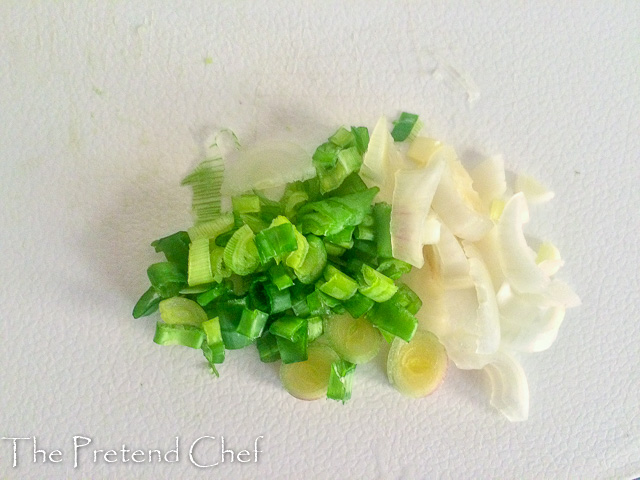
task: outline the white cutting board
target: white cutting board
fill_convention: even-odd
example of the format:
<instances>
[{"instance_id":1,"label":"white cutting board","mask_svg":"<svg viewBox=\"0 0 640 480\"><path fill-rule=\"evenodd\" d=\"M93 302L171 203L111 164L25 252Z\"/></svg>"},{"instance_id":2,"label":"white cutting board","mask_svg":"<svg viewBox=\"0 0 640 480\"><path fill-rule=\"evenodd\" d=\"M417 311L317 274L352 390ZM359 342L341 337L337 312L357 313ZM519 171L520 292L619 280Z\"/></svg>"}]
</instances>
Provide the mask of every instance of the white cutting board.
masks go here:
<instances>
[{"instance_id":1,"label":"white cutting board","mask_svg":"<svg viewBox=\"0 0 640 480\"><path fill-rule=\"evenodd\" d=\"M31 437L16 442L18 466L13 467L12 440L0 440L0 478L129 478L410 479L439 478L632 478L640 475L640 353L638 229L640 132L640 2L462 2L451 7L435 1L248 2L85 1L81 2L4 1L0 6L0 279L0 437ZM198 352L152 344L155 318L133 321L130 309L147 286L145 268L157 258L148 243L189 225L189 192L177 184L197 159L202 140L216 128L231 127L245 143L272 135L294 137L310 150L341 124L373 126L379 114L395 117L402 109L422 114L427 132L454 145L467 158L502 152L509 170L531 173L557 193L552 204L533 209L529 232L557 243L567 262L559 277L574 285L585 305L569 312L556 343L546 352L522 358L531 390L530 420L513 425L490 407L483 376L451 367L444 385L434 395L416 402L402 397L387 384L380 362L358 369L351 402L298 402L280 388L275 366L260 364L254 351L230 352L217 380L206 371ZM93 451L123 448L146 451L141 464L98 453L94 462ZM179 437L178 462L148 461L148 450L174 448ZM241 460L220 462L221 437ZM195 441L194 462L220 464L209 468L196 468L188 453ZM74 468L73 436L79 444L79 464ZM33 463L33 436L47 456L38 452Z\"/></svg>"}]
</instances>

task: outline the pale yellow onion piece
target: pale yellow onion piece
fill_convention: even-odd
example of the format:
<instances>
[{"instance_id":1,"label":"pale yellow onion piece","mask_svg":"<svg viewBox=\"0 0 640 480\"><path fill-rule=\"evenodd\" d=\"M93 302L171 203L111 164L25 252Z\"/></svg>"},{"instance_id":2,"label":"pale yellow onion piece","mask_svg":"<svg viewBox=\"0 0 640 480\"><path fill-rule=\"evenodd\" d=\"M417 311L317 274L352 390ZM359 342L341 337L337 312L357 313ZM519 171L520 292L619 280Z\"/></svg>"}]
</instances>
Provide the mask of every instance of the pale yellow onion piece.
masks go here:
<instances>
[{"instance_id":1,"label":"pale yellow onion piece","mask_svg":"<svg viewBox=\"0 0 640 480\"><path fill-rule=\"evenodd\" d=\"M420 268L424 263L422 248L424 244L423 237L426 221L430 211L431 203L441 177L445 163L441 160L437 159L423 169L399 170L395 173L395 187L393 194L390 228L391 232L391 240L393 256L414 266Z\"/></svg>"},{"instance_id":2,"label":"pale yellow onion piece","mask_svg":"<svg viewBox=\"0 0 640 480\"><path fill-rule=\"evenodd\" d=\"M469 262L460 243L444 222L440 229L440 239L434 246L435 257L438 268L438 272L446 289L469 288L472 284L472 280L469 274Z\"/></svg>"},{"instance_id":3,"label":"pale yellow onion piece","mask_svg":"<svg viewBox=\"0 0 640 480\"><path fill-rule=\"evenodd\" d=\"M361 167L360 173L369 186L377 186L380 187L384 184L386 175L386 166L389 149L389 146L393 141L389 133L387 120L385 116L381 116L375 126L370 137L368 148L363 157L363 163ZM369 185L369 181L374 183Z\"/></svg>"},{"instance_id":4,"label":"pale yellow onion piece","mask_svg":"<svg viewBox=\"0 0 640 480\"><path fill-rule=\"evenodd\" d=\"M540 204L551 200L555 194L542 185L538 180L530 176L521 174L516 177L515 184L515 192L522 192L525 196L529 204Z\"/></svg>"},{"instance_id":5,"label":"pale yellow onion piece","mask_svg":"<svg viewBox=\"0 0 640 480\"><path fill-rule=\"evenodd\" d=\"M513 422L523 421L528 418L529 410L529 389L526 375L518 360L505 351L500 351L492 356L492 361L483 368L489 377L491 385L491 394L490 403L506 417Z\"/></svg>"},{"instance_id":6,"label":"pale yellow onion piece","mask_svg":"<svg viewBox=\"0 0 640 480\"><path fill-rule=\"evenodd\" d=\"M437 389L444 379L448 363L445 348L433 333L419 329L408 343L396 337L391 346L387 361L387 373L390 383L403 394L413 398L420 398L428 395Z\"/></svg>"},{"instance_id":7,"label":"pale yellow onion piece","mask_svg":"<svg viewBox=\"0 0 640 480\"><path fill-rule=\"evenodd\" d=\"M363 364L368 362L376 356L380 348L382 337L379 330L370 322L362 317L355 319L347 313L328 316L325 320L324 325L325 337L329 340L330 344L338 355L345 360L355 364Z\"/></svg>"},{"instance_id":8,"label":"pale yellow onion piece","mask_svg":"<svg viewBox=\"0 0 640 480\"><path fill-rule=\"evenodd\" d=\"M505 193L507 188L504 164L504 158L500 155L496 155L488 158L482 162L469 173L473 181L473 187L478 193L483 203L487 208L491 207L493 201L497 199L501 199Z\"/></svg>"},{"instance_id":9,"label":"pale yellow onion piece","mask_svg":"<svg viewBox=\"0 0 640 480\"><path fill-rule=\"evenodd\" d=\"M478 343L476 353L483 354L489 354L494 353L498 349L500 342L500 314L498 308L495 291L490 274L477 248L469 242L463 242L463 246L465 253L469 259L470 273L476 292L478 306L476 314L476 322L473 329L478 335Z\"/></svg>"},{"instance_id":10,"label":"pale yellow onion piece","mask_svg":"<svg viewBox=\"0 0 640 480\"><path fill-rule=\"evenodd\" d=\"M403 281L417 294L422 301L422 306L416 315L419 322L419 326L434 333L440 338L448 331L448 326L449 322L448 313L444 301L444 288L433 249L431 246L424 246L423 251L425 262L424 266L420 269L414 268L403 277Z\"/></svg>"},{"instance_id":11,"label":"pale yellow onion piece","mask_svg":"<svg viewBox=\"0 0 640 480\"><path fill-rule=\"evenodd\" d=\"M452 231L454 235L463 239L474 241L483 237L492 228L492 223L483 205L477 192L473 189L471 178L458 159L453 149L449 146L443 146L433 156L431 161L441 157L447 164L433 199L432 208L439 216L444 224Z\"/></svg>"},{"instance_id":12,"label":"pale yellow onion piece","mask_svg":"<svg viewBox=\"0 0 640 480\"><path fill-rule=\"evenodd\" d=\"M497 227L494 226L481 240L474 242L474 246L478 249L491 276L494 288L496 292L505 281L505 276L500 265L499 254L499 247L497 237Z\"/></svg>"},{"instance_id":13,"label":"pale yellow onion piece","mask_svg":"<svg viewBox=\"0 0 640 480\"><path fill-rule=\"evenodd\" d=\"M500 319L503 345L512 350L528 352L539 352L548 349L555 340L565 315L565 306L541 305L538 298L532 295L514 293L506 282L500 289L497 294L498 303L500 311Z\"/></svg>"},{"instance_id":14,"label":"pale yellow onion piece","mask_svg":"<svg viewBox=\"0 0 640 480\"><path fill-rule=\"evenodd\" d=\"M551 276L557 273L564 264L564 262L558 249L552 242L543 242L538 249L536 258L536 262L539 266L547 275Z\"/></svg>"},{"instance_id":15,"label":"pale yellow onion piece","mask_svg":"<svg viewBox=\"0 0 640 480\"><path fill-rule=\"evenodd\" d=\"M282 364L280 368L280 377L283 387L293 396L299 399L306 400L316 400L326 396L328 387L331 370L331 365L334 361L338 361L339 357L332 348L323 343L314 343L308 347L308 360L289 364Z\"/></svg>"},{"instance_id":16,"label":"pale yellow onion piece","mask_svg":"<svg viewBox=\"0 0 640 480\"><path fill-rule=\"evenodd\" d=\"M162 300L159 304L159 312L161 317L164 322L170 324L191 325L199 327L208 318L206 313L200 305L194 301L183 297L172 297Z\"/></svg>"},{"instance_id":17,"label":"pale yellow onion piece","mask_svg":"<svg viewBox=\"0 0 640 480\"><path fill-rule=\"evenodd\" d=\"M440 239L441 223L434 212L430 211L424 223L423 229L422 240L423 245L432 245L438 243Z\"/></svg>"},{"instance_id":18,"label":"pale yellow onion piece","mask_svg":"<svg viewBox=\"0 0 640 480\"><path fill-rule=\"evenodd\" d=\"M444 144L438 140L425 137L416 137L411 143L407 153L407 157L416 163L421 166L426 166L434 155L442 148L444 147Z\"/></svg>"},{"instance_id":19,"label":"pale yellow onion piece","mask_svg":"<svg viewBox=\"0 0 640 480\"><path fill-rule=\"evenodd\" d=\"M535 253L528 245L522 229L523 224L530 218L525 197L523 193L517 193L508 201L497 224L498 254L500 265L507 280L513 288L524 293L538 293L544 290L550 282L549 276L535 263Z\"/></svg>"},{"instance_id":20,"label":"pale yellow onion piece","mask_svg":"<svg viewBox=\"0 0 640 480\"><path fill-rule=\"evenodd\" d=\"M311 156L298 144L288 141L275 141L261 143L232 153L225 160L225 174L221 192L227 196L244 192L252 187L259 190L275 188L294 181L312 178L315 174Z\"/></svg>"}]
</instances>

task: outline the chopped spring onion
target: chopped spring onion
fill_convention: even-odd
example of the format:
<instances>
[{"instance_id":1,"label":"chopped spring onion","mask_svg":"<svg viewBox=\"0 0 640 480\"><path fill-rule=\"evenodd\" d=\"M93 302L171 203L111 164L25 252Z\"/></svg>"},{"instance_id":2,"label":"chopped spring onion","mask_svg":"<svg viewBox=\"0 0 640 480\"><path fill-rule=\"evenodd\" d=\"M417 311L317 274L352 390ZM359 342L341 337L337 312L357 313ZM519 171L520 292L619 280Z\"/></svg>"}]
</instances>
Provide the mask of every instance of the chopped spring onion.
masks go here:
<instances>
[{"instance_id":1,"label":"chopped spring onion","mask_svg":"<svg viewBox=\"0 0 640 480\"><path fill-rule=\"evenodd\" d=\"M413 133L413 137L421 127L421 122L418 115L405 112L402 112L398 120L394 122L394 127L391 134L395 142L399 142L407 140Z\"/></svg>"},{"instance_id":2,"label":"chopped spring onion","mask_svg":"<svg viewBox=\"0 0 640 480\"><path fill-rule=\"evenodd\" d=\"M339 361L339 357L329 346L322 344L312 344L308 350L308 360L290 364L282 364L280 368L280 377L283 387L293 396L302 400L314 400L322 398L326 396L331 372L331 367L334 362Z\"/></svg>"},{"instance_id":3,"label":"chopped spring onion","mask_svg":"<svg viewBox=\"0 0 640 480\"><path fill-rule=\"evenodd\" d=\"M312 284L320 277L327 263L327 252L323 240L314 235L307 235L306 238L308 245L308 251L302 263L299 267L293 267L295 274L300 281L305 284Z\"/></svg>"},{"instance_id":4,"label":"chopped spring onion","mask_svg":"<svg viewBox=\"0 0 640 480\"><path fill-rule=\"evenodd\" d=\"M225 346L222 337L219 319L217 316L202 323L201 326L206 336L206 341L202 346L207 345L207 348L203 348L203 352L210 364L216 364L223 363L225 358Z\"/></svg>"},{"instance_id":5,"label":"chopped spring onion","mask_svg":"<svg viewBox=\"0 0 640 480\"><path fill-rule=\"evenodd\" d=\"M190 325L169 324L158 322L156 326L156 330L153 341L158 344L163 345L181 345L196 349L200 349L206 337L204 331L198 328Z\"/></svg>"},{"instance_id":6,"label":"chopped spring onion","mask_svg":"<svg viewBox=\"0 0 640 480\"><path fill-rule=\"evenodd\" d=\"M251 339L255 339L261 336L269 315L266 313L259 310L251 310L244 308L242 312L241 318L236 331L241 334Z\"/></svg>"},{"instance_id":7,"label":"chopped spring onion","mask_svg":"<svg viewBox=\"0 0 640 480\"><path fill-rule=\"evenodd\" d=\"M350 277L331 265L327 265L324 271L324 275L325 281L320 284L318 288L320 291L338 300L346 300L355 294L358 289L358 283Z\"/></svg>"},{"instance_id":8,"label":"chopped spring onion","mask_svg":"<svg viewBox=\"0 0 640 480\"><path fill-rule=\"evenodd\" d=\"M340 401L345 404L351 397L354 370L355 372L356 365L342 359L332 363L327 393L327 398Z\"/></svg>"},{"instance_id":9,"label":"chopped spring onion","mask_svg":"<svg viewBox=\"0 0 640 480\"><path fill-rule=\"evenodd\" d=\"M214 281L214 277L211 264L210 241L208 238L199 238L191 242L189 250L188 275L188 282L190 286L205 284L210 283Z\"/></svg>"},{"instance_id":10,"label":"chopped spring onion","mask_svg":"<svg viewBox=\"0 0 640 480\"><path fill-rule=\"evenodd\" d=\"M363 263L360 277L361 281L358 286L358 291L362 294L370 298L376 302L383 302L388 300L395 294L398 289L393 280L378 271Z\"/></svg>"},{"instance_id":11,"label":"chopped spring onion","mask_svg":"<svg viewBox=\"0 0 640 480\"><path fill-rule=\"evenodd\" d=\"M165 323L170 324L175 324L199 326L207 319L207 314L199 304L192 300L182 297L174 297L160 301L159 306L160 316Z\"/></svg>"},{"instance_id":12,"label":"chopped spring onion","mask_svg":"<svg viewBox=\"0 0 640 480\"><path fill-rule=\"evenodd\" d=\"M192 208L195 218L195 224L204 223L213 220L220 214L221 208L221 196L220 192L222 184L224 165L222 158L212 158L203 161L188 175L182 180L182 185L190 185L193 191Z\"/></svg>"},{"instance_id":13,"label":"chopped spring onion","mask_svg":"<svg viewBox=\"0 0 640 480\"><path fill-rule=\"evenodd\" d=\"M283 312L292 307L290 290L286 289L280 290L277 286L272 283L265 283L264 289L269 302L269 310L271 314Z\"/></svg>"},{"instance_id":14,"label":"chopped spring onion","mask_svg":"<svg viewBox=\"0 0 640 480\"><path fill-rule=\"evenodd\" d=\"M188 252L190 240L187 232L183 231L179 231L166 237L161 238L151 243L156 252L163 252L168 262L174 263L186 269L188 258Z\"/></svg>"},{"instance_id":15,"label":"chopped spring onion","mask_svg":"<svg viewBox=\"0 0 640 480\"><path fill-rule=\"evenodd\" d=\"M270 267L268 271L268 274L273 284L280 290L288 288L294 285L294 281L283 264L277 264Z\"/></svg>"},{"instance_id":16,"label":"chopped spring onion","mask_svg":"<svg viewBox=\"0 0 640 480\"><path fill-rule=\"evenodd\" d=\"M250 227L245 224L235 232L229 240L225 248L224 255L224 262L233 272L239 275L247 275L255 271L260 262L258 251L254 239L255 237Z\"/></svg>"},{"instance_id":17,"label":"chopped spring onion","mask_svg":"<svg viewBox=\"0 0 640 480\"><path fill-rule=\"evenodd\" d=\"M340 315L333 315L326 318L324 326L325 333L330 344L340 357L354 364L361 364L366 363L373 359L379 351L382 338L379 331L368 321L363 318L353 318L349 313Z\"/></svg>"},{"instance_id":18,"label":"chopped spring onion","mask_svg":"<svg viewBox=\"0 0 640 480\"><path fill-rule=\"evenodd\" d=\"M369 312L365 316L369 321L379 328L406 341L410 341L414 334L417 328L417 319L405 308L399 306L391 300L383 303L376 303Z\"/></svg>"},{"instance_id":19,"label":"chopped spring onion","mask_svg":"<svg viewBox=\"0 0 640 480\"><path fill-rule=\"evenodd\" d=\"M311 342L315 340L321 336L324 332L323 321L322 317L318 316L315 316L307 318L308 330L308 341Z\"/></svg>"},{"instance_id":20,"label":"chopped spring onion","mask_svg":"<svg viewBox=\"0 0 640 480\"><path fill-rule=\"evenodd\" d=\"M133 317L137 319L143 316L147 316L153 313L158 310L158 306L162 298L157 292L154 287L150 287L140 298L134 307L133 312Z\"/></svg>"},{"instance_id":21,"label":"chopped spring onion","mask_svg":"<svg viewBox=\"0 0 640 480\"><path fill-rule=\"evenodd\" d=\"M388 355L387 366L387 372L390 383L399 391L405 395L416 398L427 396L435 390L442 382L446 373L447 365L447 356L444 346L438 341L437 337L428 331L419 330L408 343L399 338L394 339Z\"/></svg>"},{"instance_id":22,"label":"chopped spring onion","mask_svg":"<svg viewBox=\"0 0 640 480\"><path fill-rule=\"evenodd\" d=\"M164 298L169 298L178 295L179 291L186 285L186 277L184 271L176 264L168 262L160 262L151 265L147 270L147 275L152 286L159 295Z\"/></svg>"},{"instance_id":23,"label":"chopped spring onion","mask_svg":"<svg viewBox=\"0 0 640 480\"><path fill-rule=\"evenodd\" d=\"M281 359L283 364L287 364L305 361L308 359L308 329L306 320L304 320L302 325L297 332L293 339L289 339L281 336L276 335L276 339Z\"/></svg>"},{"instance_id":24,"label":"chopped spring onion","mask_svg":"<svg viewBox=\"0 0 640 480\"><path fill-rule=\"evenodd\" d=\"M392 243L390 227L391 217L391 205L383 202L374 205L373 209L374 229L374 235L376 243L377 251L378 256L389 258L393 256L392 251Z\"/></svg>"},{"instance_id":25,"label":"chopped spring onion","mask_svg":"<svg viewBox=\"0 0 640 480\"><path fill-rule=\"evenodd\" d=\"M259 338L258 338L256 343L259 354L260 360L264 363L270 363L276 361L280 359L280 353L278 347L277 340L275 336L269 332L267 332Z\"/></svg>"},{"instance_id":26,"label":"chopped spring onion","mask_svg":"<svg viewBox=\"0 0 640 480\"><path fill-rule=\"evenodd\" d=\"M279 225L273 225L268 228L261 231L255 235L255 242L261 263L265 264L270 260L276 258L294 251L298 248L298 242L295 233L295 228L291 223L287 222Z\"/></svg>"},{"instance_id":27,"label":"chopped spring onion","mask_svg":"<svg viewBox=\"0 0 640 480\"><path fill-rule=\"evenodd\" d=\"M358 318L362 316L366 313L372 308L375 303L372 299L365 296L358 292L356 292L352 297L343 302L344 307L350 315L354 318Z\"/></svg>"},{"instance_id":28,"label":"chopped spring onion","mask_svg":"<svg viewBox=\"0 0 640 480\"><path fill-rule=\"evenodd\" d=\"M188 230L188 234L191 241L202 238L215 240L218 236L231 230L234 225L234 218L232 213L223 213L209 221L197 224L192 227Z\"/></svg>"},{"instance_id":29,"label":"chopped spring onion","mask_svg":"<svg viewBox=\"0 0 640 480\"><path fill-rule=\"evenodd\" d=\"M260 198L254 194L248 195L241 195L232 197L233 212L237 214L252 213L256 213L260 212L261 208Z\"/></svg>"}]
</instances>

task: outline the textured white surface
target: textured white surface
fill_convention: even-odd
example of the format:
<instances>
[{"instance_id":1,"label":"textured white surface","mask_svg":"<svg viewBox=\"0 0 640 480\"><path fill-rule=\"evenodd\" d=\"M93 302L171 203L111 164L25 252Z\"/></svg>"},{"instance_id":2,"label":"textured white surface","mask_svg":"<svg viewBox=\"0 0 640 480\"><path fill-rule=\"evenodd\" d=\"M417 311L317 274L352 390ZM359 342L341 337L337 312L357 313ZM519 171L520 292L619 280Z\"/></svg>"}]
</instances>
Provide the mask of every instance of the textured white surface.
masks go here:
<instances>
[{"instance_id":1,"label":"textured white surface","mask_svg":"<svg viewBox=\"0 0 640 480\"><path fill-rule=\"evenodd\" d=\"M11 442L0 440L0 478L345 478L371 479L474 478L629 478L640 476L639 257L637 244L640 167L639 2L467 2L451 8L434 1L374 2L216 2L201 0L171 3L145 0L133 2L3 2L0 6L0 261L0 323L0 437L37 437L39 448L63 450L62 463L32 464L32 444L21 444L18 468L11 468ZM218 381L211 378L196 352L153 345L153 320L132 321L131 308L146 286L145 268L155 259L149 241L188 225L188 192L177 183L197 157L201 138L216 127L231 126L246 142L278 131L299 136L310 148L340 124L373 124L382 112L392 117L403 109L422 113L429 132L450 142L471 159L477 153L503 153L509 169L533 174L557 192L553 204L533 209L530 231L555 241L568 261L560 276L575 286L585 305L570 312L552 349L523 359L532 392L530 421L512 425L489 407L483 377L451 368L443 388L420 402L403 398L388 386L379 364L359 369L351 403L295 401L280 388L274 366L260 364L253 352L231 352ZM72 435L91 436L94 448L169 449L179 435L182 454L178 463L94 463L88 454L73 468ZM202 435L224 436L228 447L251 450L256 437L263 435L258 463L228 463L199 471L188 460L188 445ZM454 79L456 71L469 76L481 96L470 105L467 88Z\"/></svg>"}]
</instances>

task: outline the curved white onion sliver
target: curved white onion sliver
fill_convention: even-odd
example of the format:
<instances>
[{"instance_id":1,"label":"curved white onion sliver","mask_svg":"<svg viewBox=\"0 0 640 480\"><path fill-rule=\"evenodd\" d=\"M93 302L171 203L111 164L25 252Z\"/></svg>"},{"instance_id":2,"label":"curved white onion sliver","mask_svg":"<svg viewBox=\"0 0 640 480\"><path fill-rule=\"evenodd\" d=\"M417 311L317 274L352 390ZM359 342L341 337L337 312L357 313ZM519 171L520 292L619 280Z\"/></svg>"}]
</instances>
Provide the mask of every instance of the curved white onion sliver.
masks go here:
<instances>
[{"instance_id":1,"label":"curved white onion sliver","mask_svg":"<svg viewBox=\"0 0 640 480\"><path fill-rule=\"evenodd\" d=\"M529 204L538 204L546 202L552 199L555 194L542 185L534 178L530 176L521 174L516 177L515 184L515 192L522 192L525 196Z\"/></svg>"},{"instance_id":2,"label":"curved white onion sliver","mask_svg":"<svg viewBox=\"0 0 640 480\"><path fill-rule=\"evenodd\" d=\"M436 161L431 163L425 168L418 170L398 170L395 174L395 187L393 196L390 227L393 256L419 268L424 264L423 247L423 239L425 224L429 214L433 196L441 177L445 164L441 161Z\"/></svg>"},{"instance_id":3,"label":"curved white onion sliver","mask_svg":"<svg viewBox=\"0 0 640 480\"><path fill-rule=\"evenodd\" d=\"M434 250L436 262L444 287L448 289L465 288L471 287L473 282L469 272L469 261L460 243L446 225L442 223L440 231L440 239L434 246Z\"/></svg>"},{"instance_id":4,"label":"curved white onion sliver","mask_svg":"<svg viewBox=\"0 0 640 480\"><path fill-rule=\"evenodd\" d=\"M538 248L536 258L536 262L539 266L547 275L551 276L557 273L564 264L559 250L552 242L543 242Z\"/></svg>"},{"instance_id":5,"label":"curved white onion sliver","mask_svg":"<svg viewBox=\"0 0 640 480\"><path fill-rule=\"evenodd\" d=\"M492 361L485 366L484 370L489 377L491 385L491 396L490 403L503 414L512 422L523 421L528 418L529 408L529 390L526 375L519 362L511 355L503 351L500 351L493 355Z\"/></svg>"},{"instance_id":6,"label":"curved white onion sliver","mask_svg":"<svg viewBox=\"0 0 640 480\"><path fill-rule=\"evenodd\" d=\"M478 306L476 314L476 324L474 329L478 335L478 343L476 353L483 354L491 354L498 350L500 342L500 316L495 292L490 274L478 250L471 243L465 242L463 244L464 251L469 259L470 275L473 281L476 292Z\"/></svg>"},{"instance_id":7,"label":"curved white onion sliver","mask_svg":"<svg viewBox=\"0 0 640 480\"><path fill-rule=\"evenodd\" d=\"M505 280L505 276L500 265L500 262L498 254L499 248L497 234L497 228L494 226L481 240L474 242L474 245L481 255L492 279L494 290L498 290Z\"/></svg>"},{"instance_id":8,"label":"curved white onion sliver","mask_svg":"<svg viewBox=\"0 0 640 480\"><path fill-rule=\"evenodd\" d=\"M442 178L434 196L432 207L441 219L456 236L463 239L475 241L483 237L491 228L493 224L488 216L480 211L481 203L477 193L472 187L472 181L468 174L457 158L454 150L448 146L442 146L433 156L431 162L440 157L446 161L447 167L443 173Z\"/></svg>"},{"instance_id":9,"label":"curved white onion sliver","mask_svg":"<svg viewBox=\"0 0 640 480\"><path fill-rule=\"evenodd\" d=\"M431 245L436 244L440 239L441 223L435 214L436 213L430 212L427 217L423 225L422 242L425 245Z\"/></svg>"},{"instance_id":10,"label":"curved white onion sliver","mask_svg":"<svg viewBox=\"0 0 640 480\"><path fill-rule=\"evenodd\" d=\"M269 141L231 153L225 160L225 170L222 193L226 195L232 195L244 192L251 188L266 189L277 187L294 181L312 178L315 174L315 169L312 164L311 155L296 143L285 141Z\"/></svg>"},{"instance_id":11,"label":"curved white onion sliver","mask_svg":"<svg viewBox=\"0 0 640 480\"><path fill-rule=\"evenodd\" d=\"M473 180L473 187L478 193L483 203L488 210L491 206L493 200L502 198L507 189L504 162L502 155L497 155L488 158L481 163L470 172L470 175Z\"/></svg>"},{"instance_id":12,"label":"curved white onion sliver","mask_svg":"<svg viewBox=\"0 0 640 480\"><path fill-rule=\"evenodd\" d=\"M390 137L387 124L387 120L385 116L381 116L375 126L373 130L369 141L368 148L363 157L363 162L360 173L364 179L373 182L372 186L376 186L380 187L384 184L386 176L386 165L390 143L389 141Z\"/></svg>"},{"instance_id":13,"label":"curved white onion sliver","mask_svg":"<svg viewBox=\"0 0 640 480\"><path fill-rule=\"evenodd\" d=\"M539 293L546 288L550 281L549 276L535 263L535 254L526 241L522 228L523 224L529 220L529 212L524 194L518 192L506 203L504 210L497 224L498 256L500 265L508 282L518 291L529 293Z\"/></svg>"}]
</instances>

